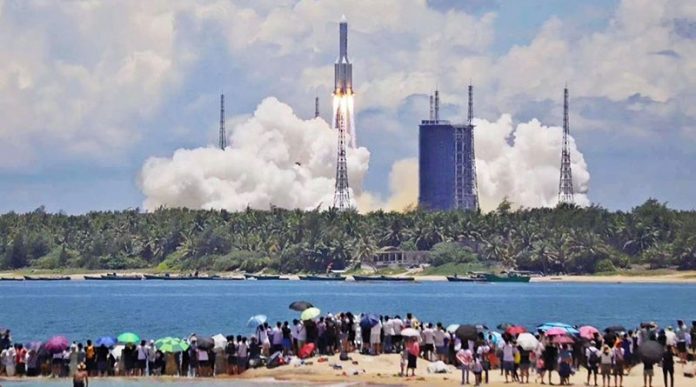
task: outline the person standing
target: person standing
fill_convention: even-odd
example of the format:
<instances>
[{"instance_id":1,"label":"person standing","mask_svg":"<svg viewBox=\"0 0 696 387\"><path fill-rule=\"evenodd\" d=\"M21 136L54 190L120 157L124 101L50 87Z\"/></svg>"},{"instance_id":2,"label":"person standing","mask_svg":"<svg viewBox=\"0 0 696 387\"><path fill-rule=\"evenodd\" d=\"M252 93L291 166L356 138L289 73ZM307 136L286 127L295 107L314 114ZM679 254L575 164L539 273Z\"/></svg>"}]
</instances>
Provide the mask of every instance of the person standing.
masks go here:
<instances>
[{"instance_id":1,"label":"person standing","mask_svg":"<svg viewBox=\"0 0 696 387\"><path fill-rule=\"evenodd\" d=\"M26 366L27 352L25 348L24 348L22 344L16 344L16 354L15 356L16 372L18 376L24 376L26 373Z\"/></svg>"},{"instance_id":2,"label":"person standing","mask_svg":"<svg viewBox=\"0 0 696 387\"><path fill-rule=\"evenodd\" d=\"M502 363L503 367L502 368L504 372L505 378L505 382L509 384L509 377L513 376L512 374L514 369L514 365L515 355L516 350L515 349L511 342L506 340L503 346L502 351Z\"/></svg>"},{"instance_id":3,"label":"person standing","mask_svg":"<svg viewBox=\"0 0 696 387\"><path fill-rule=\"evenodd\" d=\"M407 359L407 365L406 376L408 376L408 370L411 370L411 376L415 376L415 371L417 367L417 359L420 354L420 346L418 342L418 337L413 337L408 340L407 351L408 352Z\"/></svg>"},{"instance_id":4,"label":"person standing","mask_svg":"<svg viewBox=\"0 0 696 387\"><path fill-rule=\"evenodd\" d=\"M238 372L241 374L246 370L248 362L248 348L247 341L246 337L242 337L241 341L238 346L237 350Z\"/></svg>"},{"instance_id":5,"label":"person standing","mask_svg":"<svg viewBox=\"0 0 696 387\"><path fill-rule=\"evenodd\" d=\"M88 369L84 363L79 364L75 374L73 376L73 387L89 387L89 375L86 369Z\"/></svg>"},{"instance_id":6,"label":"person standing","mask_svg":"<svg viewBox=\"0 0 696 387\"><path fill-rule=\"evenodd\" d=\"M556 368L558 356L558 348L552 343L551 339L547 337L545 340L546 342L543 353L543 359L545 370L548 374L548 383L552 385L552 378L553 372Z\"/></svg>"},{"instance_id":7,"label":"person standing","mask_svg":"<svg viewBox=\"0 0 696 387\"><path fill-rule=\"evenodd\" d=\"M614 366L613 367L614 383L615 387L623 386L623 380L625 365L625 353L623 347L623 340L619 339L615 344L613 351Z\"/></svg>"},{"instance_id":8,"label":"person standing","mask_svg":"<svg viewBox=\"0 0 696 387\"><path fill-rule=\"evenodd\" d=\"M393 346L396 351L400 351L403 348L402 343L403 338L401 334L403 327L403 322L398 314L392 320L392 326L394 334L393 333L392 342Z\"/></svg>"},{"instance_id":9,"label":"person standing","mask_svg":"<svg viewBox=\"0 0 696 387\"><path fill-rule=\"evenodd\" d=\"M462 373L461 384L469 384L469 374L471 369L471 365L473 360L473 355L471 350L467 348L461 348L457 353L456 357L461 369Z\"/></svg>"},{"instance_id":10,"label":"person standing","mask_svg":"<svg viewBox=\"0 0 696 387\"><path fill-rule=\"evenodd\" d=\"M519 356L520 361L519 366L520 373L519 378L520 383L524 384L525 383L529 384L529 371L531 366L530 351L525 350L520 346L518 346L517 349Z\"/></svg>"},{"instance_id":11,"label":"person standing","mask_svg":"<svg viewBox=\"0 0 696 387\"><path fill-rule=\"evenodd\" d=\"M436 328L433 332L433 340L435 348L436 358L438 360L447 363L447 357L448 349L446 345L445 339L447 334L443 328L442 323L438 322Z\"/></svg>"},{"instance_id":12,"label":"person standing","mask_svg":"<svg viewBox=\"0 0 696 387\"><path fill-rule=\"evenodd\" d=\"M98 376L103 377L107 375L107 363L109 352L108 348L103 344L96 349L96 353L97 371Z\"/></svg>"},{"instance_id":13,"label":"person standing","mask_svg":"<svg viewBox=\"0 0 696 387\"><path fill-rule=\"evenodd\" d=\"M384 340L383 347L384 353L392 353L392 345L394 333L393 319L388 316L384 316L384 323L382 327L384 336Z\"/></svg>"},{"instance_id":14,"label":"person standing","mask_svg":"<svg viewBox=\"0 0 696 387\"><path fill-rule=\"evenodd\" d=\"M610 387L613 361L613 356L611 351L608 345L604 345L602 351L600 355L600 372L602 377L603 387Z\"/></svg>"},{"instance_id":15,"label":"person standing","mask_svg":"<svg viewBox=\"0 0 696 387\"><path fill-rule=\"evenodd\" d=\"M79 364L78 361L77 346L73 343L70 348L69 361L69 376L73 376L77 373Z\"/></svg>"},{"instance_id":16,"label":"person standing","mask_svg":"<svg viewBox=\"0 0 696 387\"><path fill-rule=\"evenodd\" d=\"M85 350L85 359L86 371L90 376L94 376L96 371L96 352L91 340L87 340Z\"/></svg>"},{"instance_id":17,"label":"person standing","mask_svg":"<svg viewBox=\"0 0 696 387\"><path fill-rule=\"evenodd\" d=\"M381 353L381 343L382 323L378 320L376 324L370 328L370 338L371 350L372 354L376 356Z\"/></svg>"},{"instance_id":18,"label":"person standing","mask_svg":"<svg viewBox=\"0 0 696 387\"><path fill-rule=\"evenodd\" d=\"M136 348L136 353L137 359L135 371L135 376L144 376L146 368L148 361L147 355L148 355L147 347L147 343L145 340L141 340L140 344Z\"/></svg>"},{"instance_id":19,"label":"person standing","mask_svg":"<svg viewBox=\"0 0 696 387\"><path fill-rule=\"evenodd\" d=\"M148 372L149 375L153 375L156 368L155 361L156 363L156 350L154 342L154 340L150 340L148 344L146 346L146 356L147 360Z\"/></svg>"},{"instance_id":20,"label":"person standing","mask_svg":"<svg viewBox=\"0 0 696 387\"><path fill-rule=\"evenodd\" d=\"M674 387L674 369L673 348L669 345L667 345L663 353L662 358L662 364L664 387Z\"/></svg>"},{"instance_id":21,"label":"person standing","mask_svg":"<svg viewBox=\"0 0 696 387\"><path fill-rule=\"evenodd\" d=\"M430 323L422 330L421 334L423 342L423 358L429 361L432 361L432 354L434 350L434 333L432 323Z\"/></svg>"},{"instance_id":22,"label":"person standing","mask_svg":"<svg viewBox=\"0 0 696 387\"><path fill-rule=\"evenodd\" d=\"M652 382L654 374L654 362L652 361L647 359L643 359L643 371L644 387L652 387Z\"/></svg>"},{"instance_id":23,"label":"person standing","mask_svg":"<svg viewBox=\"0 0 696 387\"><path fill-rule=\"evenodd\" d=\"M686 324L682 320L678 320L677 323L676 337L677 341L676 346L677 352L681 363L686 364L688 359L687 338L689 334Z\"/></svg>"}]
</instances>

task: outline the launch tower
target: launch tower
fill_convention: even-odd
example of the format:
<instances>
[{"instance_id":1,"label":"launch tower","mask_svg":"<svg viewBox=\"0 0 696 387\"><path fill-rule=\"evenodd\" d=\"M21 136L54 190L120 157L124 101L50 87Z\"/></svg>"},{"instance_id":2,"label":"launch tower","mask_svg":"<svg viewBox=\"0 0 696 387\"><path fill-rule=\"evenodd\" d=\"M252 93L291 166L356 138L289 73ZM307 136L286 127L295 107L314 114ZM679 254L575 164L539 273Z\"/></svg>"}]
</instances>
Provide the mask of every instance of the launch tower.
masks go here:
<instances>
[{"instance_id":1,"label":"launch tower","mask_svg":"<svg viewBox=\"0 0 696 387\"><path fill-rule=\"evenodd\" d=\"M569 126L569 116L568 89L566 85L564 89L564 106L563 129L561 160L559 190L559 203L563 203L574 204L574 192L572 178L570 151L568 146Z\"/></svg>"}]
</instances>

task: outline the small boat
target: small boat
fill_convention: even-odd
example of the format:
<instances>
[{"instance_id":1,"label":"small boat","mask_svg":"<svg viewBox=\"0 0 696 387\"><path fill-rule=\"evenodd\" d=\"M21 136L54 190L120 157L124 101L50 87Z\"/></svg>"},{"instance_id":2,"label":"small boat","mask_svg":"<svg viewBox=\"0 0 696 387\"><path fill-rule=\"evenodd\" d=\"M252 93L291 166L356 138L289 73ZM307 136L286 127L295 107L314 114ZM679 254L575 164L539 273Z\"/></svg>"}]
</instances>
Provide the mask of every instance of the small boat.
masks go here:
<instances>
[{"instance_id":1,"label":"small boat","mask_svg":"<svg viewBox=\"0 0 696 387\"><path fill-rule=\"evenodd\" d=\"M143 276L145 280L163 280L170 276L169 275L169 274L162 275L158 275L144 274Z\"/></svg>"},{"instance_id":2,"label":"small boat","mask_svg":"<svg viewBox=\"0 0 696 387\"><path fill-rule=\"evenodd\" d=\"M503 282L522 283L526 283L530 282L531 276L525 276L512 273L504 273L500 275L494 274L485 274L485 280L489 282Z\"/></svg>"},{"instance_id":3,"label":"small boat","mask_svg":"<svg viewBox=\"0 0 696 387\"><path fill-rule=\"evenodd\" d=\"M18 277L0 277L0 281L24 281L24 278Z\"/></svg>"},{"instance_id":4,"label":"small boat","mask_svg":"<svg viewBox=\"0 0 696 387\"><path fill-rule=\"evenodd\" d=\"M404 282L410 282L416 279L413 277L390 277L382 275L376 276L365 276L353 275L354 281L381 281Z\"/></svg>"},{"instance_id":5,"label":"small boat","mask_svg":"<svg viewBox=\"0 0 696 387\"><path fill-rule=\"evenodd\" d=\"M215 276L215 278L207 278L209 279L225 281L246 280L244 279L246 278L237 276L238 277L229 277L219 276Z\"/></svg>"},{"instance_id":6,"label":"small boat","mask_svg":"<svg viewBox=\"0 0 696 387\"><path fill-rule=\"evenodd\" d=\"M265 280L287 280L288 278L281 277L278 275L260 275L246 274L244 275L246 279Z\"/></svg>"},{"instance_id":7,"label":"small boat","mask_svg":"<svg viewBox=\"0 0 696 387\"><path fill-rule=\"evenodd\" d=\"M30 281L62 281L69 280L72 279L68 276L47 277L42 277L24 276L24 279Z\"/></svg>"},{"instance_id":8,"label":"small boat","mask_svg":"<svg viewBox=\"0 0 696 387\"><path fill-rule=\"evenodd\" d=\"M300 280L315 281L345 281L346 277L338 275L304 275L299 277Z\"/></svg>"},{"instance_id":9,"label":"small boat","mask_svg":"<svg viewBox=\"0 0 696 387\"><path fill-rule=\"evenodd\" d=\"M142 280L143 278L139 275L125 275L109 274L105 274L107 275L93 276L89 276L85 275L84 278L86 280Z\"/></svg>"}]
</instances>

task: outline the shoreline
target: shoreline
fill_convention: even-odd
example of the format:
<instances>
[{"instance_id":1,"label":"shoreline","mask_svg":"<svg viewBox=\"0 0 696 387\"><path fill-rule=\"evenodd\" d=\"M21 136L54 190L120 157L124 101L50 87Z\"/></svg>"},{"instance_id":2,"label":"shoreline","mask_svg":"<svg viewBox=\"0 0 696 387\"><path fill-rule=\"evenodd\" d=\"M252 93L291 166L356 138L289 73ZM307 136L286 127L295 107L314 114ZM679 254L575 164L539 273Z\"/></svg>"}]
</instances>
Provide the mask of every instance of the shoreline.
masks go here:
<instances>
[{"instance_id":1,"label":"shoreline","mask_svg":"<svg viewBox=\"0 0 696 387\"><path fill-rule=\"evenodd\" d=\"M531 283L559 283L614 284L696 284L696 271L686 271L667 274L663 273L652 275L633 275L620 273L609 275L568 275L537 277L531 277ZM111 270L62 273L58 271L48 271L38 270L35 272L17 271L6 271L0 272L0 278L21 278L26 275L51 277L64 276L74 281L85 281L84 275L91 276L105 275L109 273L116 273L120 275L137 275L152 274L152 271L144 270ZM447 282L446 275L418 275L418 273L405 273L396 275L386 275L386 277L414 277L414 282ZM224 272L220 273L213 273L225 278L243 279L243 273L237 272ZM293 274L281 274L280 276L289 280L300 281L299 275ZM347 274L346 282L354 282L352 275Z\"/></svg>"}]
</instances>

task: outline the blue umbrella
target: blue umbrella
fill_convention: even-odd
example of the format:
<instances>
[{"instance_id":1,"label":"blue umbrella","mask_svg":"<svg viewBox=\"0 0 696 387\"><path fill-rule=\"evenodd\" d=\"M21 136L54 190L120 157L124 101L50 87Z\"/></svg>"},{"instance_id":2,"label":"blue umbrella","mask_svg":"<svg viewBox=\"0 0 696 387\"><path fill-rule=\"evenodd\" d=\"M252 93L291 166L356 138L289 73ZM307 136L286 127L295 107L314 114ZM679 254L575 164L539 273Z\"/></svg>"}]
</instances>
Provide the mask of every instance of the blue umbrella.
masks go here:
<instances>
[{"instance_id":1,"label":"blue umbrella","mask_svg":"<svg viewBox=\"0 0 696 387\"><path fill-rule=\"evenodd\" d=\"M570 325L562 323L546 323L536 328L540 331L545 332L552 328L559 328L565 330L568 334L575 335L579 335L580 332L576 329Z\"/></svg>"},{"instance_id":2,"label":"blue umbrella","mask_svg":"<svg viewBox=\"0 0 696 387\"><path fill-rule=\"evenodd\" d=\"M502 335L499 332L495 331L488 331L484 333L485 337L486 338L491 337L490 341L494 346L501 347L503 346L504 342Z\"/></svg>"},{"instance_id":3,"label":"blue umbrella","mask_svg":"<svg viewBox=\"0 0 696 387\"><path fill-rule=\"evenodd\" d=\"M368 314L363 316L360 322L360 327L363 329L370 329L379 323L379 316L378 316L374 314Z\"/></svg>"},{"instance_id":4,"label":"blue umbrella","mask_svg":"<svg viewBox=\"0 0 696 387\"><path fill-rule=\"evenodd\" d=\"M117 342L115 338L113 337L108 336L104 336L96 340L95 344L97 345L95 346L100 346L104 345L106 347L111 347L115 346Z\"/></svg>"},{"instance_id":5,"label":"blue umbrella","mask_svg":"<svg viewBox=\"0 0 696 387\"><path fill-rule=\"evenodd\" d=\"M247 321L247 326L254 327L261 325L267 321L267 316L265 315L260 314L258 315L253 316Z\"/></svg>"}]
</instances>

